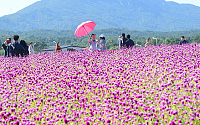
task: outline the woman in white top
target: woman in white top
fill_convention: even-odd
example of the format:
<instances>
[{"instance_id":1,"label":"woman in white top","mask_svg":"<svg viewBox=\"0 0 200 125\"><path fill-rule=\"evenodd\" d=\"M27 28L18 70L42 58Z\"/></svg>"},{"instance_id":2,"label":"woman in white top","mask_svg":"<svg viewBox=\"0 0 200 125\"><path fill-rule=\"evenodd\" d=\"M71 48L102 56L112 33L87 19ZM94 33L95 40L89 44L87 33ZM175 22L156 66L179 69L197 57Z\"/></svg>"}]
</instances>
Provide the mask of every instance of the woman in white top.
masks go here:
<instances>
[{"instance_id":1,"label":"woman in white top","mask_svg":"<svg viewBox=\"0 0 200 125\"><path fill-rule=\"evenodd\" d=\"M29 48L28 47L29 55L34 54L33 43L31 41Z\"/></svg>"}]
</instances>

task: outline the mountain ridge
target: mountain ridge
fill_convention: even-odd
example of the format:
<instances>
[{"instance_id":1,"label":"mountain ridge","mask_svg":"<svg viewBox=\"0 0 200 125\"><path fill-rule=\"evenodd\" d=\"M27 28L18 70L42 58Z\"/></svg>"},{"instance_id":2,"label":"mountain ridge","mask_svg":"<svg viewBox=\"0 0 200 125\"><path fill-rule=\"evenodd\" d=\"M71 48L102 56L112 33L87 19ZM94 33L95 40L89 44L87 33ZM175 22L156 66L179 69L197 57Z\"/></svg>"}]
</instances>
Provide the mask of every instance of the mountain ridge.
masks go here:
<instances>
[{"instance_id":1,"label":"mountain ridge","mask_svg":"<svg viewBox=\"0 0 200 125\"><path fill-rule=\"evenodd\" d=\"M115 28L113 27L122 28L133 29L145 31L145 30L160 31L179 31L194 29L200 29L200 25L197 20L200 20L200 7L189 4L179 4L174 2L162 0L153 0L155 1L147 0L116 0L108 0L110 1L102 0L97 1L87 0L84 1L80 0L41 0L21 10L14 14L0 17L0 29L18 31L24 31L36 29L43 29L64 30L66 29L71 30L75 30L78 25L82 22L89 20L91 20L97 23L96 29L109 28Z\"/></svg>"}]
</instances>

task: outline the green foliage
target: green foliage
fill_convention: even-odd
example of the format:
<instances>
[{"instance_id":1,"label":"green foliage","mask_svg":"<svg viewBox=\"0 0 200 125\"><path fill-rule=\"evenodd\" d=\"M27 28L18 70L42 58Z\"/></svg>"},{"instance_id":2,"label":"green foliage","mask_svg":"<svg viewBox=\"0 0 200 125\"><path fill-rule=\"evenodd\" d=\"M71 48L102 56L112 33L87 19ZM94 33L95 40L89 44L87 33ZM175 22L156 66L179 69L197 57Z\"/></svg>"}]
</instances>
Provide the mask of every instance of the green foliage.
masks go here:
<instances>
[{"instance_id":1,"label":"green foliage","mask_svg":"<svg viewBox=\"0 0 200 125\"><path fill-rule=\"evenodd\" d=\"M117 37L123 33L129 34L132 36L130 37L135 37L135 40L137 40L141 37L144 37L140 39L146 39L148 37L159 37L160 39L164 39L167 37L173 38L174 37L180 37L183 35L188 38L189 37L193 37L200 34L200 30L196 30L178 31L147 31L149 30L144 31L134 30L130 30L119 28L107 28L105 29L97 29L91 32L90 34L94 33L98 35L102 34L106 35L107 39L109 38L107 37ZM21 37L37 36L48 37L77 37L74 35L75 31L76 30L52 30L40 29L36 29L38 30L20 31L16 31L16 32L8 30L0 30L0 36L4 36L5 35L8 37L10 37L16 34L17 34Z\"/></svg>"},{"instance_id":2,"label":"green foliage","mask_svg":"<svg viewBox=\"0 0 200 125\"><path fill-rule=\"evenodd\" d=\"M163 42L163 44L168 45L180 44L179 43L180 39L178 38L173 38L169 39L171 38L166 38Z\"/></svg>"},{"instance_id":3,"label":"green foliage","mask_svg":"<svg viewBox=\"0 0 200 125\"><path fill-rule=\"evenodd\" d=\"M195 43L200 43L200 35L196 35L193 39L192 42Z\"/></svg>"},{"instance_id":4,"label":"green foliage","mask_svg":"<svg viewBox=\"0 0 200 125\"><path fill-rule=\"evenodd\" d=\"M109 49L115 46L118 46L119 44L113 40L111 39L110 39L106 41L106 48Z\"/></svg>"},{"instance_id":5,"label":"green foliage","mask_svg":"<svg viewBox=\"0 0 200 125\"><path fill-rule=\"evenodd\" d=\"M4 55L5 52L2 48L0 51L0 56Z\"/></svg>"},{"instance_id":6,"label":"green foliage","mask_svg":"<svg viewBox=\"0 0 200 125\"><path fill-rule=\"evenodd\" d=\"M110 50L115 50L119 49L119 46L114 46L109 49Z\"/></svg>"}]
</instances>

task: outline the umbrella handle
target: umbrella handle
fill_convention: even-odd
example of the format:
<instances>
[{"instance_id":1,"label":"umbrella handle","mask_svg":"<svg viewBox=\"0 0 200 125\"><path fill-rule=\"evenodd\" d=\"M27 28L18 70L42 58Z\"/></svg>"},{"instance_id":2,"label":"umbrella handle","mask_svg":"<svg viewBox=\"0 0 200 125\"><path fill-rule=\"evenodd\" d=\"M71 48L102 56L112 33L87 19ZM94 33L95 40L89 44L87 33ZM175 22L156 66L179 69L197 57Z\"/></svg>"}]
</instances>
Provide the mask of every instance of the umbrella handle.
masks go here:
<instances>
[{"instance_id":1,"label":"umbrella handle","mask_svg":"<svg viewBox=\"0 0 200 125\"><path fill-rule=\"evenodd\" d=\"M83 26L84 29L87 33L89 37L90 35L85 28L84 24ZM89 44L89 48L91 45L92 44Z\"/></svg>"},{"instance_id":2,"label":"umbrella handle","mask_svg":"<svg viewBox=\"0 0 200 125\"><path fill-rule=\"evenodd\" d=\"M90 36L90 35L85 28L84 24L83 27L89 36Z\"/></svg>"}]
</instances>

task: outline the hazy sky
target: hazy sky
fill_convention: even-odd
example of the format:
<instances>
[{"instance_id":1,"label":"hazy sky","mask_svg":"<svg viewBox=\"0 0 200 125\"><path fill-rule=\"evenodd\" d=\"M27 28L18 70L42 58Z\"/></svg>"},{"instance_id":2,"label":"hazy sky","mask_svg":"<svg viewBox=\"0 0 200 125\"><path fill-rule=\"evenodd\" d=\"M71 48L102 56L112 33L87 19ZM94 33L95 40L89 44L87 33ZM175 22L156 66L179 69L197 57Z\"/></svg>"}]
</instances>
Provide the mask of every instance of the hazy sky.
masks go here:
<instances>
[{"instance_id":1,"label":"hazy sky","mask_svg":"<svg viewBox=\"0 0 200 125\"><path fill-rule=\"evenodd\" d=\"M4 15L6 15L14 13L24 8L25 7L26 7L37 1L41 1L39 0L0 0L0 17ZM200 0L165 0L168 1L174 1L180 3L190 3L195 5L200 6Z\"/></svg>"},{"instance_id":2,"label":"hazy sky","mask_svg":"<svg viewBox=\"0 0 200 125\"><path fill-rule=\"evenodd\" d=\"M32 4L35 2L39 1L41 0L0 0L0 17L4 15L8 15L9 14L14 13Z\"/></svg>"},{"instance_id":3,"label":"hazy sky","mask_svg":"<svg viewBox=\"0 0 200 125\"><path fill-rule=\"evenodd\" d=\"M165 0L168 1L174 1L180 3L188 3L193 4L197 6L200 6L200 0Z\"/></svg>"}]
</instances>

